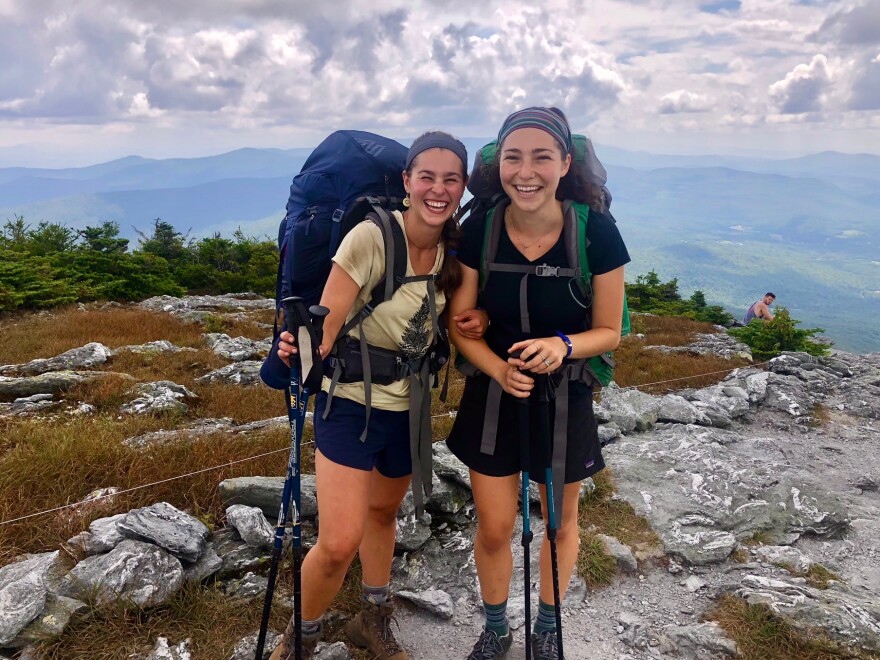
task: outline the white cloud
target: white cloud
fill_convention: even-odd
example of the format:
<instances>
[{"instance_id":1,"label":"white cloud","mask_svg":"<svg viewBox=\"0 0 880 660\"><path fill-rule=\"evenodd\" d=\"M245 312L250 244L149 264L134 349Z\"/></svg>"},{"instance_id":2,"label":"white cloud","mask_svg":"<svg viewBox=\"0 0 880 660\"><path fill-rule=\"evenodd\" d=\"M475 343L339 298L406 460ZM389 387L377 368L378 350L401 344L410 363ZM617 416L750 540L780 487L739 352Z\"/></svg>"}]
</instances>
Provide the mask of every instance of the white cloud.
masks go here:
<instances>
[{"instance_id":1,"label":"white cloud","mask_svg":"<svg viewBox=\"0 0 880 660\"><path fill-rule=\"evenodd\" d=\"M768 91L782 114L797 114L818 111L822 109L829 89L833 83L833 77L826 55L818 54L813 57L809 64L799 64L782 79L770 85Z\"/></svg>"},{"instance_id":2,"label":"white cloud","mask_svg":"<svg viewBox=\"0 0 880 660\"><path fill-rule=\"evenodd\" d=\"M679 89L663 96L660 100L658 110L661 114L694 113L705 112L711 110L713 106L711 99L705 95L693 93L683 89Z\"/></svg>"},{"instance_id":3,"label":"white cloud","mask_svg":"<svg viewBox=\"0 0 880 660\"><path fill-rule=\"evenodd\" d=\"M689 140L703 150L714 144L772 143L776 131L794 132L806 120L827 133L829 142L845 132L867 132L880 152L879 123L865 112L877 107L876 43L868 45L878 0L837 0L834 4L763 0L714 3L724 11L699 11L709 0L547 0L539 4L515 0L445 0L439 3L289 0L151 0L77 0L0 0L0 61L15 61L15 67L0 67L0 144L21 142L23 133L78 139L99 127L110 128L148 145L202 142L220 148L250 144L300 144L347 125L408 137L428 128L445 128L466 136L490 136L507 113L524 104L556 104L565 110L577 130L590 132L596 140L646 148L653 142ZM817 56L816 34L823 34L822 56Z\"/></svg>"}]
</instances>

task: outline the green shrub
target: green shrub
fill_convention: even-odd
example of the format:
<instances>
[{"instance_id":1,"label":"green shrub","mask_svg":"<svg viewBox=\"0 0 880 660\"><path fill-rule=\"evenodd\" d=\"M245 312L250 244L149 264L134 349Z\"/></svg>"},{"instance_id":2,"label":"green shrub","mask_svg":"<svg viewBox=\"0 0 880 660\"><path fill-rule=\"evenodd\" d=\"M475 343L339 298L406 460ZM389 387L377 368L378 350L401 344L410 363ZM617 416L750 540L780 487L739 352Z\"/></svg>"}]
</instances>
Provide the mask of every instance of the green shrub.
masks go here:
<instances>
[{"instance_id":1,"label":"green shrub","mask_svg":"<svg viewBox=\"0 0 880 660\"><path fill-rule=\"evenodd\" d=\"M744 342L751 348L753 356L759 360L766 360L776 356L785 351L794 351L805 352L811 355L818 356L827 355L829 351L829 345L812 342L812 336L825 331L820 328L800 329L796 327L800 322L791 318L789 311L782 306L777 311L773 319L769 321L754 318L747 326L740 328L733 328L728 331L731 335Z\"/></svg>"}]
</instances>

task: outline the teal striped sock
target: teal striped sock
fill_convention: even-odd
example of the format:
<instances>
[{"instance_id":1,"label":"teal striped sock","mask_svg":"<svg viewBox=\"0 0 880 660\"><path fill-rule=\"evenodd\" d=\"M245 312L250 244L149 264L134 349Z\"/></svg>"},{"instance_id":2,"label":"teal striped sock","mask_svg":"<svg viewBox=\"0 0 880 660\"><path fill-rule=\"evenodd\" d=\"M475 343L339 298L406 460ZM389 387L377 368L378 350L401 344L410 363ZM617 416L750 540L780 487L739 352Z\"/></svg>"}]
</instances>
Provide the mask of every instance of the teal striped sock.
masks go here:
<instances>
[{"instance_id":1,"label":"teal striped sock","mask_svg":"<svg viewBox=\"0 0 880 660\"><path fill-rule=\"evenodd\" d=\"M554 605L548 604L539 598L539 606L534 626L534 633L551 632L556 631L556 627L555 609Z\"/></svg>"},{"instance_id":2,"label":"teal striped sock","mask_svg":"<svg viewBox=\"0 0 880 660\"><path fill-rule=\"evenodd\" d=\"M483 606L486 619L485 627L487 631L494 632L500 637L507 635L509 631L509 623L507 613L507 599L501 603L496 605L491 605L483 601Z\"/></svg>"}]
</instances>

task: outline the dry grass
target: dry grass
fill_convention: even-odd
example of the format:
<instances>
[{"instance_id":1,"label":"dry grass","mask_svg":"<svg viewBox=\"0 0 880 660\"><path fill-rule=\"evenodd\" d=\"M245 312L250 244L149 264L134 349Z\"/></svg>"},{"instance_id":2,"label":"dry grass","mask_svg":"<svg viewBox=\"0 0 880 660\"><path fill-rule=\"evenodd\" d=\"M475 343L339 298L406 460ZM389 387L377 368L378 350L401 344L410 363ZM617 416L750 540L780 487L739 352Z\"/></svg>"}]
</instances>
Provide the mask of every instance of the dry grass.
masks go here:
<instances>
[{"instance_id":1,"label":"dry grass","mask_svg":"<svg viewBox=\"0 0 880 660\"><path fill-rule=\"evenodd\" d=\"M0 322L4 340L0 345L0 364L22 363L37 358L48 358L90 342L99 342L113 348L129 344L138 344L164 339L180 346L198 347L203 345L202 328L196 324L187 324L167 314L152 312L136 308L78 311L77 307L66 307L50 312L28 312L5 316Z\"/></svg>"},{"instance_id":2,"label":"dry grass","mask_svg":"<svg viewBox=\"0 0 880 660\"><path fill-rule=\"evenodd\" d=\"M96 609L87 620L70 626L64 637L53 643L40 646L40 657L49 660L68 660L75 658L94 660L126 660L130 654L149 652L160 635L166 637L172 645L190 637L193 656L205 660L228 660L238 639L259 629L262 606L262 598L246 602L231 599L216 586L206 587L187 586L161 607L145 610L110 607ZM269 628L278 631L283 630L291 614L290 599L277 597L273 605ZM283 581L290 573L284 570L279 577ZM279 583L279 591L290 591Z\"/></svg>"},{"instance_id":3,"label":"dry grass","mask_svg":"<svg viewBox=\"0 0 880 660\"><path fill-rule=\"evenodd\" d=\"M830 587L832 582L844 582L841 577L821 564L816 563L811 565L806 571L799 570L789 562L779 562L776 565L784 569L794 576L805 578L808 585L818 589L824 590Z\"/></svg>"},{"instance_id":4,"label":"dry grass","mask_svg":"<svg viewBox=\"0 0 880 660\"><path fill-rule=\"evenodd\" d=\"M774 539L772 535L763 530L758 530L749 536L741 540L741 542L744 546L751 547L762 545L770 545L774 544Z\"/></svg>"},{"instance_id":5,"label":"dry grass","mask_svg":"<svg viewBox=\"0 0 880 660\"><path fill-rule=\"evenodd\" d=\"M699 388L717 383L726 373L735 368L748 365L748 361L740 359L729 360L713 355L667 354L645 348L653 345L682 346L693 342L697 333L716 332L713 325L675 317L637 315L634 319L633 333L622 340L620 346L615 352L615 380L621 387L634 386L648 393L661 394L686 388ZM674 381L651 386L645 384L673 380ZM644 339L637 338L635 333L644 333Z\"/></svg>"},{"instance_id":6,"label":"dry grass","mask_svg":"<svg viewBox=\"0 0 880 660\"><path fill-rule=\"evenodd\" d=\"M820 427L825 426L832 420L831 411L826 406L821 403L817 403L812 407L809 423L811 427Z\"/></svg>"},{"instance_id":7,"label":"dry grass","mask_svg":"<svg viewBox=\"0 0 880 660\"><path fill-rule=\"evenodd\" d=\"M636 514L631 505L621 500L613 498L614 484L611 470L607 468L593 477L597 488L582 500L579 515L581 527L585 529L594 528L599 533L615 537L623 543L633 548L646 549L660 545L660 540L646 519Z\"/></svg>"},{"instance_id":8,"label":"dry grass","mask_svg":"<svg viewBox=\"0 0 880 660\"><path fill-rule=\"evenodd\" d=\"M607 585L613 581L616 570L616 561L606 554L600 541L596 537L597 533L612 536L632 548L644 551L659 547L660 541L647 520L637 515L631 506L625 502L613 498L614 484L610 470L607 468L593 477L595 488L589 495L582 499L579 511L579 522L581 543L577 563L577 570L591 588Z\"/></svg>"},{"instance_id":9,"label":"dry grass","mask_svg":"<svg viewBox=\"0 0 880 660\"><path fill-rule=\"evenodd\" d=\"M7 521L36 512L79 501L94 489L115 486L123 490L191 473L197 474L117 496L99 506L92 506L79 512L70 509L41 517L0 526L0 565L7 563L20 553L50 550L87 527L91 520L160 501L166 501L210 520L219 521L225 513L216 486L224 478L257 475L284 475L290 431L283 428L245 436L215 434L189 441L170 443L143 450L130 449L120 442L124 438L162 427L167 420L159 418L127 418L119 421L105 415L94 418L77 418L49 427L40 423L20 424L8 430L6 442L9 449L0 459L0 520ZM312 471L311 428L304 434L303 471ZM274 451L271 455L232 465L227 463Z\"/></svg>"},{"instance_id":10,"label":"dry grass","mask_svg":"<svg viewBox=\"0 0 880 660\"><path fill-rule=\"evenodd\" d=\"M745 660L831 660L841 658L857 658L861 659L876 658L880 656L854 647L845 648L821 637L806 637L778 618L764 605L750 605L741 599L728 595L721 598L717 606L706 615L705 619L716 621L738 645L739 656Z\"/></svg>"}]
</instances>

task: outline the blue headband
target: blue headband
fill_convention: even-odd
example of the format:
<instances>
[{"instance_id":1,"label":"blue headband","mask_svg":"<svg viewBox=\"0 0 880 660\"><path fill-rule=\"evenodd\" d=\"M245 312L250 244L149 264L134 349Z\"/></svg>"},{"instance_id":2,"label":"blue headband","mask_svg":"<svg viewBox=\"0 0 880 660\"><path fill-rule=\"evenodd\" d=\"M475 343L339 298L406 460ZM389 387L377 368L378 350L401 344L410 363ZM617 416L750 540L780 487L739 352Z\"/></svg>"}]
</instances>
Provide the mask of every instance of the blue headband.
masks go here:
<instances>
[{"instance_id":1,"label":"blue headband","mask_svg":"<svg viewBox=\"0 0 880 660\"><path fill-rule=\"evenodd\" d=\"M414 160L420 153L433 148L440 148L449 150L456 154L462 162L463 166L463 172L467 173L468 165L468 160L467 151L464 144L450 135L440 132L433 132L421 136L415 140L409 149L406 160L405 166L405 170L409 170Z\"/></svg>"},{"instance_id":2,"label":"blue headband","mask_svg":"<svg viewBox=\"0 0 880 660\"><path fill-rule=\"evenodd\" d=\"M573 145L570 127L563 117L553 109L542 107L530 107L510 114L502 125L497 138L497 143L499 147L510 133L521 128L536 128L547 132L562 145L567 153L571 153Z\"/></svg>"}]
</instances>

